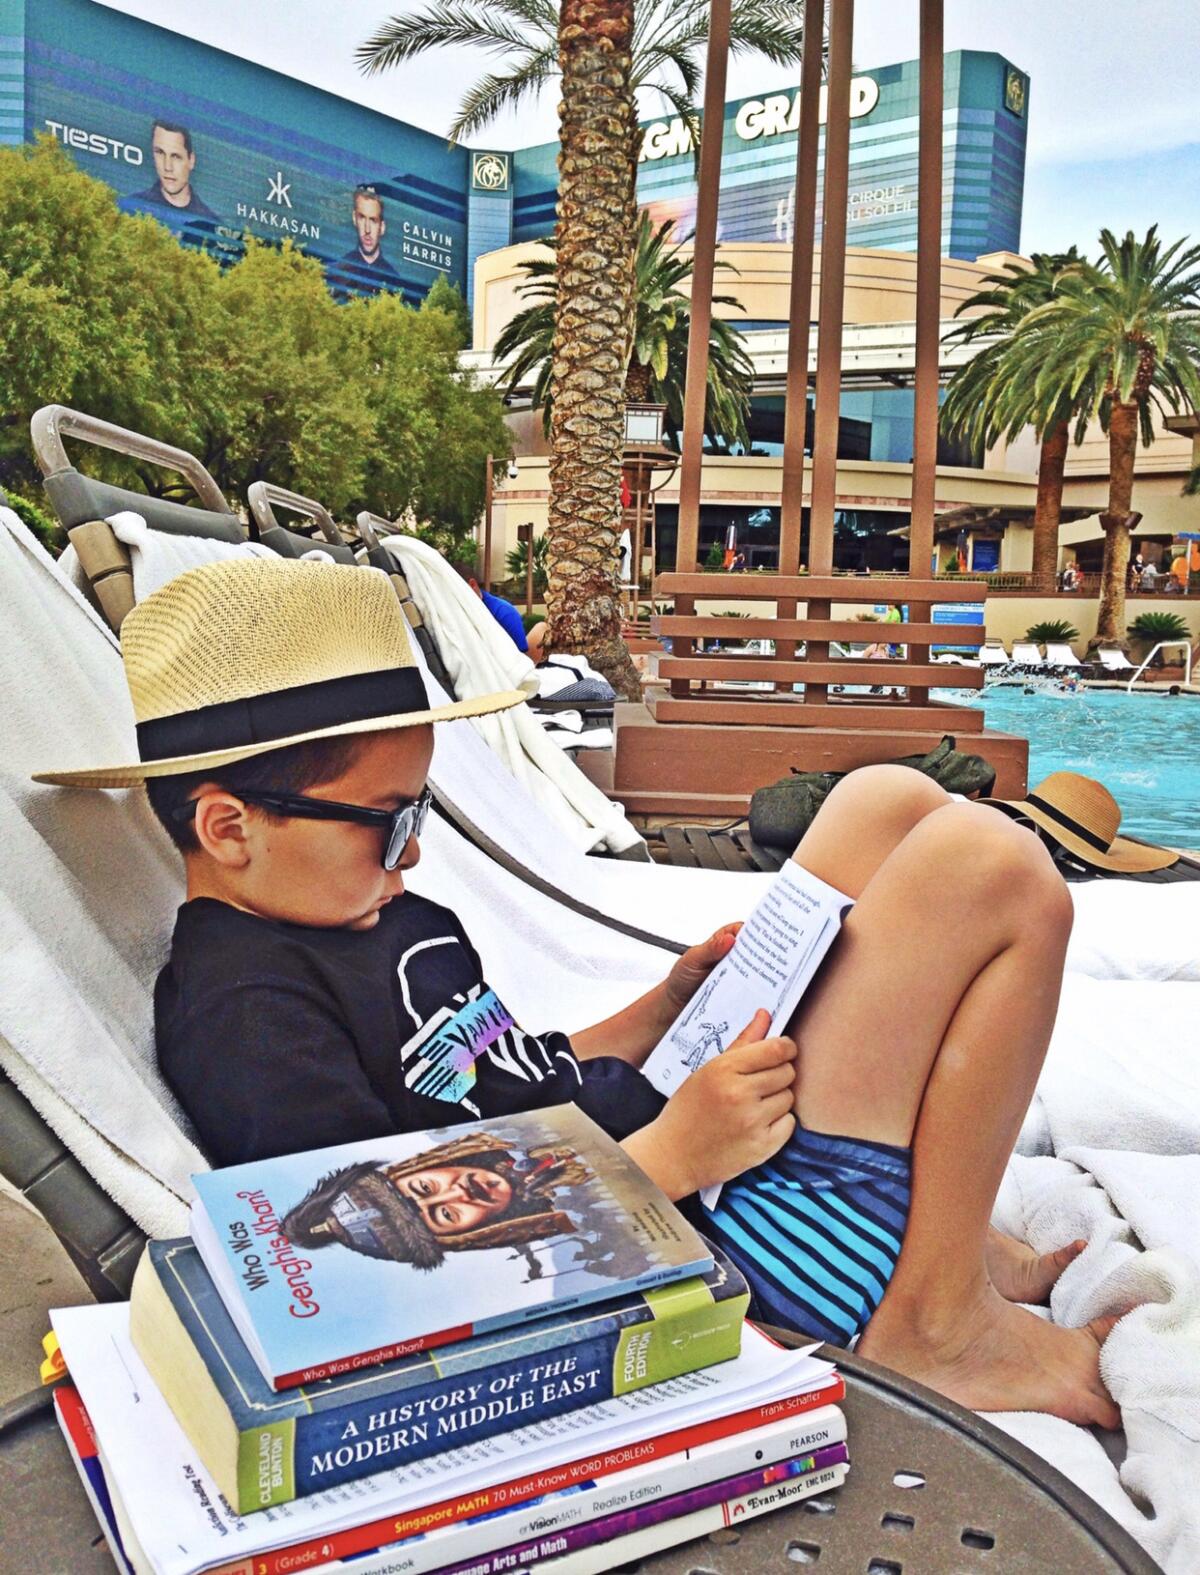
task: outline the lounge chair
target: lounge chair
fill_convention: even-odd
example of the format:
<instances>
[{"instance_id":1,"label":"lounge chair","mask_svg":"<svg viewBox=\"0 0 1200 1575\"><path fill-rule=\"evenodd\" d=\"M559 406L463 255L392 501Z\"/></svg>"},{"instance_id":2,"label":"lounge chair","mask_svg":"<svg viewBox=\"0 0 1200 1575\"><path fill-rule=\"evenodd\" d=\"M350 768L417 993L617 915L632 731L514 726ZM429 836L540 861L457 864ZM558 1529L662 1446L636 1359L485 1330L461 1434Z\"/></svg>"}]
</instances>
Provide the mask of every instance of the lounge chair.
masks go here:
<instances>
[{"instance_id":1,"label":"lounge chair","mask_svg":"<svg viewBox=\"0 0 1200 1575\"><path fill-rule=\"evenodd\" d=\"M1107 646L1100 646L1097 650L1097 657L1103 668L1113 672L1124 672L1133 670L1133 665L1125 654L1119 647Z\"/></svg>"},{"instance_id":2,"label":"lounge chair","mask_svg":"<svg viewBox=\"0 0 1200 1575\"><path fill-rule=\"evenodd\" d=\"M1048 642L1045 647L1047 664L1052 666L1072 668L1081 665L1070 645L1064 642Z\"/></svg>"},{"instance_id":3,"label":"lounge chair","mask_svg":"<svg viewBox=\"0 0 1200 1575\"><path fill-rule=\"evenodd\" d=\"M1002 642L993 638L988 638L980 649L979 654L980 663L986 668L1006 665L1011 659Z\"/></svg>"},{"instance_id":4,"label":"lounge chair","mask_svg":"<svg viewBox=\"0 0 1200 1575\"><path fill-rule=\"evenodd\" d=\"M1011 662L1025 667L1040 668L1047 665L1037 644L1029 641L1013 641Z\"/></svg>"}]
</instances>

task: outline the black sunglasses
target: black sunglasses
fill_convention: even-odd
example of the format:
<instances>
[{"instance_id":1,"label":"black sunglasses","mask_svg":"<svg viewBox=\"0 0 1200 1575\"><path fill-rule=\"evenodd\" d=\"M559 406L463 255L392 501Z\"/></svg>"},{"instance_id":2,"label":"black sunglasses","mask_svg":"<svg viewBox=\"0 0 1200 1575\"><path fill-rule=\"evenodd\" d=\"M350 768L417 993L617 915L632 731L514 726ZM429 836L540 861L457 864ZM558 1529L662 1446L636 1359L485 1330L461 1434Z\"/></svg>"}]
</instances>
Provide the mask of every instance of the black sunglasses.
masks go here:
<instances>
[{"instance_id":1,"label":"black sunglasses","mask_svg":"<svg viewBox=\"0 0 1200 1575\"><path fill-rule=\"evenodd\" d=\"M238 798L284 817L350 822L388 829L381 862L387 871L395 870L410 839L420 835L432 803L432 791L426 786L417 799L390 811L265 790L230 791ZM181 822L194 816L198 800L192 800L175 811L174 818Z\"/></svg>"}]
</instances>

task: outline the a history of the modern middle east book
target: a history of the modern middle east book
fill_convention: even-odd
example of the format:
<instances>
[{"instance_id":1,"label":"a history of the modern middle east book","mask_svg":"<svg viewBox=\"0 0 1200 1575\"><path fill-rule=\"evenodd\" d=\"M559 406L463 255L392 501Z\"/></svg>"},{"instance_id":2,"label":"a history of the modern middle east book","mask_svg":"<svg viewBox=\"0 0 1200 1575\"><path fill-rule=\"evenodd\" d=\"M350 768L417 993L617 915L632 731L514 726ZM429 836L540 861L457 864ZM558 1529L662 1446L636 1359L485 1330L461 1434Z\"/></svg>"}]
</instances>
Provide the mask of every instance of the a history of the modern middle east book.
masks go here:
<instances>
[{"instance_id":1,"label":"a history of the modern middle east book","mask_svg":"<svg viewBox=\"0 0 1200 1575\"><path fill-rule=\"evenodd\" d=\"M231 1167L196 1177L190 1233L262 1375L276 1388L286 1388L479 1333L709 1271L713 1256L693 1228L615 1142L572 1104L459 1126L376 1139Z\"/></svg>"}]
</instances>

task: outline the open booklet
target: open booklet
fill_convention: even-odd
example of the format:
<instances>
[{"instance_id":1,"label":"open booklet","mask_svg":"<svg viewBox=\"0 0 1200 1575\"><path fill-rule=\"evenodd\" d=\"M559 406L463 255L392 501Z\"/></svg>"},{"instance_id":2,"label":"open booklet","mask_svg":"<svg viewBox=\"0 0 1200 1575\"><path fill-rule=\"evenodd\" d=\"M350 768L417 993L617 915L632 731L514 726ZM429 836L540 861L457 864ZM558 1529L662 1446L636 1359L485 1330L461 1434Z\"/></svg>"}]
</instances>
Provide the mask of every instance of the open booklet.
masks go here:
<instances>
[{"instance_id":1,"label":"open booklet","mask_svg":"<svg viewBox=\"0 0 1200 1575\"><path fill-rule=\"evenodd\" d=\"M731 951L713 970L643 1065L643 1073L660 1093L670 1096L690 1075L730 1046L760 1008L771 1012L770 1036L782 1034L837 934L853 901L799 865L794 857L785 862L764 896L743 924ZM716 1185L701 1194L706 1207L714 1207L722 1190Z\"/></svg>"}]
</instances>

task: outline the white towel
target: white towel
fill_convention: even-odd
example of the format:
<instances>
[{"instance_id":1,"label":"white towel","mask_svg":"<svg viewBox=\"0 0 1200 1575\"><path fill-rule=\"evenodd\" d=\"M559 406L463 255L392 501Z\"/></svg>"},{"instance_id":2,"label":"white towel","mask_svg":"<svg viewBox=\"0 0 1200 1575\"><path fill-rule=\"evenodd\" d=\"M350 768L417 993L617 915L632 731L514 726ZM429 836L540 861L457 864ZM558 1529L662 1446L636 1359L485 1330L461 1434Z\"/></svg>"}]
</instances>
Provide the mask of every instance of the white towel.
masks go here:
<instances>
[{"instance_id":1,"label":"white towel","mask_svg":"<svg viewBox=\"0 0 1200 1575\"><path fill-rule=\"evenodd\" d=\"M143 517L133 511L122 511L108 518L108 522L118 540L130 548L135 603L141 601L172 579L190 569L235 557L258 556L273 558L277 556L271 549L257 542L228 542L209 537L180 535L151 529ZM86 595L87 579L73 547L68 545L58 560L60 570ZM305 558L330 558L329 554L316 547L301 556Z\"/></svg>"},{"instance_id":2,"label":"white towel","mask_svg":"<svg viewBox=\"0 0 1200 1575\"><path fill-rule=\"evenodd\" d=\"M537 693L537 675L531 660L519 651L482 604L435 550L413 537L399 534L385 538L383 545L397 563L428 626L460 699L514 687ZM563 828L582 851L603 846L617 853L641 841L619 806L607 799L546 737L525 706L472 720L472 724L527 793Z\"/></svg>"},{"instance_id":3,"label":"white towel","mask_svg":"<svg viewBox=\"0 0 1200 1575\"><path fill-rule=\"evenodd\" d=\"M1072 1326L1132 1307L1109 1336L1101 1356L1101 1374L1122 1411L1126 1450L1118 1469L1088 1432L1054 1418L1026 1413L993 1415L990 1419L1046 1458L1109 1511L1171 1575L1191 1575L1200 1565L1200 1504L1194 1486L1200 1475L1200 1220L1195 1201L1200 1194L1200 1161L1193 1154L1164 1157L1075 1147L1058 1158L1016 1158L1011 1162L994 1221L1045 1251L1078 1237L1088 1237L1089 1247L1063 1274L1051 1298L1054 1320Z\"/></svg>"},{"instance_id":4,"label":"white towel","mask_svg":"<svg viewBox=\"0 0 1200 1575\"><path fill-rule=\"evenodd\" d=\"M169 1233L183 1228L190 1173L203 1165L154 1064L151 989L165 953L182 885L182 866L139 794L68 792L35 785L29 777L37 769L120 762L137 757L132 715L116 640L11 511L0 509L0 556L3 747L0 751L0 820L4 853L0 873L0 1063L40 1113L116 1200L146 1229Z\"/></svg>"}]
</instances>

